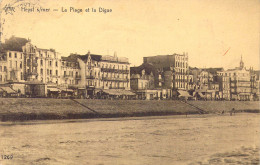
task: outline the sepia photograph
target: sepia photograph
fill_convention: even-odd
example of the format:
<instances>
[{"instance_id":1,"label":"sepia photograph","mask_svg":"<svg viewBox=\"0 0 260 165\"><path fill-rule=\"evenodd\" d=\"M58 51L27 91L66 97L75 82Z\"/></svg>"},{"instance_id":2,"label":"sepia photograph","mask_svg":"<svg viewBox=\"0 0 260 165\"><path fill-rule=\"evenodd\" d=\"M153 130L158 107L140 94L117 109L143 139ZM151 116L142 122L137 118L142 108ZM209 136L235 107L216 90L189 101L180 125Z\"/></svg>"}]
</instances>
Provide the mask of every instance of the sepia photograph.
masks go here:
<instances>
[{"instance_id":1,"label":"sepia photograph","mask_svg":"<svg viewBox=\"0 0 260 165\"><path fill-rule=\"evenodd\" d=\"M76 0L0 0L0 165L260 165L260 0L255 0Z\"/></svg>"}]
</instances>

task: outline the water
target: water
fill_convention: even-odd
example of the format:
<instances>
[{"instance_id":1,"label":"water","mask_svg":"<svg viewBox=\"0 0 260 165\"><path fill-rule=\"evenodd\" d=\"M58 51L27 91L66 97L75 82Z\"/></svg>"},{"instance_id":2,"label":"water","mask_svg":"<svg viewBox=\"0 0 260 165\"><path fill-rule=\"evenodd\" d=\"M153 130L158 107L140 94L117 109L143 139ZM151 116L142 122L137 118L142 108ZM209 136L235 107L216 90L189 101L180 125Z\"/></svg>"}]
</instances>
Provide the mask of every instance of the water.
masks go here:
<instances>
[{"instance_id":1,"label":"water","mask_svg":"<svg viewBox=\"0 0 260 165\"><path fill-rule=\"evenodd\" d=\"M105 165L123 164L137 165L160 164L187 164L207 159L213 154L231 151L241 147L254 147L259 146L259 114L238 114L235 116L221 116L217 115L199 116L177 116L159 117L137 118L118 119L96 120L77 120L77 122L43 121L32 123L0 123L0 154L13 155L13 160L2 160L0 157L0 164L84 164Z\"/></svg>"}]
</instances>

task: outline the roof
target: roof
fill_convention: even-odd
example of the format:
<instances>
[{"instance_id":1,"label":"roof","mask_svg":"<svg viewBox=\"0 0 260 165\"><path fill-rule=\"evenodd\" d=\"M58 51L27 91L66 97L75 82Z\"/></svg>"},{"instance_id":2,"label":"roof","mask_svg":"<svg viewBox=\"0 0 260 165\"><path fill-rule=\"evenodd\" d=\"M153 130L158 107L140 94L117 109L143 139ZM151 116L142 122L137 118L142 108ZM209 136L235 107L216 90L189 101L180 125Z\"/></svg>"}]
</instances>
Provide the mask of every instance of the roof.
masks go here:
<instances>
[{"instance_id":1,"label":"roof","mask_svg":"<svg viewBox=\"0 0 260 165\"><path fill-rule=\"evenodd\" d=\"M30 41L24 38L21 38L13 36L12 37L6 40L5 43L2 44L2 46L3 50L18 51L22 52L22 50L23 52L22 47L28 42Z\"/></svg>"},{"instance_id":2,"label":"roof","mask_svg":"<svg viewBox=\"0 0 260 165\"><path fill-rule=\"evenodd\" d=\"M78 58L84 61L85 62L87 61L89 56L90 56L92 60L97 61L101 61L102 56L101 55L89 54L84 55L76 54L71 54L67 57L61 57L62 59L63 60L71 62L77 62L77 60Z\"/></svg>"},{"instance_id":3,"label":"roof","mask_svg":"<svg viewBox=\"0 0 260 165\"><path fill-rule=\"evenodd\" d=\"M202 71L206 71L212 74L216 74L217 72L225 70L222 68L205 68L203 69L202 70Z\"/></svg>"},{"instance_id":4,"label":"roof","mask_svg":"<svg viewBox=\"0 0 260 165\"><path fill-rule=\"evenodd\" d=\"M156 68L150 63L143 63L143 64L137 67L130 67L130 72L131 76L133 74L137 74L141 75L143 73L141 73L143 69L145 69L145 73L147 74L151 74L152 71L154 75L158 72Z\"/></svg>"},{"instance_id":5,"label":"roof","mask_svg":"<svg viewBox=\"0 0 260 165\"><path fill-rule=\"evenodd\" d=\"M78 59L79 58L85 62L86 62L89 56L90 56L92 60L97 61L101 61L102 55L91 54L87 54L85 55L78 55Z\"/></svg>"},{"instance_id":6,"label":"roof","mask_svg":"<svg viewBox=\"0 0 260 165\"><path fill-rule=\"evenodd\" d=\"M61 57L61 59L69 62L77 62L77 59L79 55L75 54L71 54L67 57Z\"/></svg>"}]
</instances>

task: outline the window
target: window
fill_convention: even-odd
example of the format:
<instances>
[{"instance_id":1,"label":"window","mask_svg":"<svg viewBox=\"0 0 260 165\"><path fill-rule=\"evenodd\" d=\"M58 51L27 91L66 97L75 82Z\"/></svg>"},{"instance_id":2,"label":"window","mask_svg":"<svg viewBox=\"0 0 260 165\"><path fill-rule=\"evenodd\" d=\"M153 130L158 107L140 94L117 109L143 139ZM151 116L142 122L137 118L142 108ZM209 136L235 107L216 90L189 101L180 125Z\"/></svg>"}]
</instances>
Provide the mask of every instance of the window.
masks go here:
<instances>
[{"instance_id":1,"label":"window","mask_svg":"<svg viewBox=\"0 0 260 165\"><path fill-rule=\"evenodd\" d=\"M66 71L64 71L64 76L66 76Z\"/></svg>"},{"instance_id":2,"label":"window","mask_svg":"<svg viewBox=\"0 0 260 165\"><path fill-rule=\"evenodd\" d=\"M13 57L11 56L11 52L9 52L9 58Z\"/></svg>"},{"instance_id":3,"label":"window","mask_svg":"<svg viewBox=\"0 0 260 165\"><path fill-rule=\"evenodd\" d=\"M52 70L50 70L50 75L52 75Z\"/></svg>"},{"instance_id":4,"label":"window","mask_svg":"<svg viewBox=\"0 0 260 165\"><path fill-rule=\"evenodd\" d=\"M41 69L40 73L43 74L43 69Z\"/></svg>"},{"instance_id":5,"label":"window","mask_svg":"<svg viewBox=\"0 0 260 165\"><path fill-rule=\"evenodd\" d=\"M43 64L43 60L40 61L41 67Z\"/></svg>"},{"instance_id":6,"label":"window","mask_svg":"<svg viewBox=\"0 0 260 165\"><path fill-rule=\"evenodd\" d=\"M49 69L47 69L47 75L49 75Z\"/></svg>"},{"instance_id":7,"label":"window","mask_svg":"<svg viewBox=\"0 0 260 165\"><path fill-rule=\"evenodd\" d=\"M17 58L17 53L15 53L15 58Z\"/></svg>"},{"instance_id":8,"label":"window","mask_svg":"<svg viewBox=\"0 0 260 165\"><path fill-rule=\"evenodd\" d=\"M58 70L56 70L56 76L58 76Z\"/></svg>"},{"instance_id":9,"label":"window","mask_svg":"<svg viewBox=\"0 0 260 165\"><path fill-rule=\"evenodd\" d=\"M2 66L0 66L0 72L2 72Z\"/></svg>"},{"instance_id":10,"label":"window","mask_svg":"<svg viewBox=\"0 0 260 165\"><path fill-rule=\"evenodd\" d=\"M51 62L50 60L49 65L52 66L52 61Z\"/></svg>"},{"instance_id":11,"label":"window","mask_svg":"<svg viewBox=\"0 0 260 165\"><path fill-rule=\"evenodd\" d=\"M57 67L58 67L58 63L57 60L55 64L56 66Z\"/></svg>"},{"instance_id":12,"label":"window","mask_svg":"<svg viewBox=\"0 0 260 165\"><path fill-rule=\"evenodd\" d=\"M22 77L19 79L23 80L23 74L22 71L20 76Z\"/></svg>"},{"instance_id":13,"label":"window","mask_svg":"<svg viewBox=\"0 0 260 165\"><path fill-rule=\"evenodd\" d=\"M7 67L5 65L4 67L4 71L6 72L7 71Z\"/></svg>"},{"instance_id":14,"label":"window","mask_svg":"<svg viewBox=\"0 0 260 165\"><path fill-rule=\"evenodd\" d=\"M20 67L22 70L22 62L20 62Z\"/></svg>"}]
</instances>

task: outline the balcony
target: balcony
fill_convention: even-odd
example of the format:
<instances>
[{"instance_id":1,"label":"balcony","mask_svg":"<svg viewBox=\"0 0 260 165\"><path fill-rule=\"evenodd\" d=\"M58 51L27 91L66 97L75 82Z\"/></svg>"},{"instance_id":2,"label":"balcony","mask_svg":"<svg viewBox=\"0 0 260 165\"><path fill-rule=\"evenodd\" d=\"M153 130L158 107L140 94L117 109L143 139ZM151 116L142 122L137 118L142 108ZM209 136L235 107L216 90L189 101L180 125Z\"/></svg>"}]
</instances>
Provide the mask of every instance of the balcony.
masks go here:
<instances>
[{"instance_id":1,"label":"balcony","mask_svg":"<svg viewBox=\"0 0 260 165\"><path fill-rule=\"evenodd\" d=\"M94 79L96 78L92 75L86 75L86 77L85 75L86 79Z\"/></svg>"},{"instance_id":2,"label":"balcony","mask_svg":"<svg viewBox=\"0 0 260 165\"><path fill-rule=\"evenodd\" d=\"M109 89L125 89L125 87L109 87Z\"/></svg>"},{"instance_id":3,"label":"balcony","mask_svg":"<svg viewBox=\"0 0 260 165\"><path fill-rule=\"evenodd\" d=\"M76 75L75 79L76 78L77 79L81 79L81 76L80 75Z\"/></svg>"},{"instance_id":4,"label":"balcony","mask_svg":"<svg viewBox=\"0 0 260 165\"><path fill-rule=\"evenodd\" d=\"M102 80L109 81L115 81L128 82L129 80L130 79L121 78L107 77L102 77Z\"/></svg>"},{"instance_id":5,"label":"balcony","mask_svg":"<svg viewBox=\"0 0 260 165\"><path fill-rule=\"evenodd\" d=\"M120 73L128 74L129 72L129 70L124 70L109 68L101 68L102 73L103 72L107 72Z\"/></svg>"}]
</instances>

